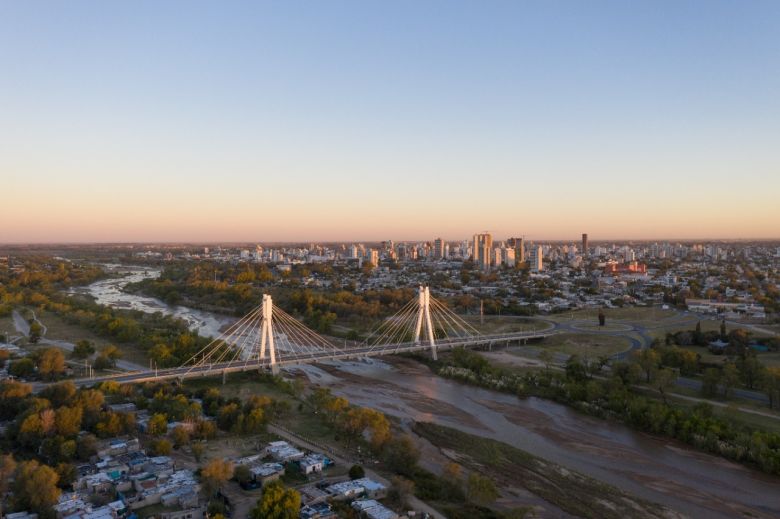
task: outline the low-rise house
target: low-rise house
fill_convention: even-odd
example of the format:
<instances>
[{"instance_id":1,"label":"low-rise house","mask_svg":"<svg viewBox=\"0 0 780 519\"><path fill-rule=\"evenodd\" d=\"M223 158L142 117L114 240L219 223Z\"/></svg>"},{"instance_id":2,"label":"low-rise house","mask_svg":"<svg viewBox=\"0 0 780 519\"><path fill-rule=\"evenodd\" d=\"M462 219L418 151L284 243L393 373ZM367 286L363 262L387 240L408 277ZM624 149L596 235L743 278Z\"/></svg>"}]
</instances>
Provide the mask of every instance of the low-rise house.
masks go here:
<instances>
[{"instance_id":1,"label":"low-rise house","mask_svg":"<svg viewBox=\"0 0 780 519\"><path fill-rule=\"evenodd\" d=\"M285 462L301 460L304 456L304 453L292 446L287 441L276 441L270 443L265 449L265 454L271 456L275 461L284 463Z\"/></svg>"},{"instance_id":2,"label":"low-rise house","mask_svg":"<svg viewBox=\"0 0 780 519\"><path fill-rule=\"evenodd\" d=\"M325 456L318 454L311 454L306 456L299 460L299 465L302 473L306 475L314 473L322 472L325 465Z\"/></svg>"},{"instance_id":3,"label":"low-rise house","mask_svg":"<svg viewBox=\"0 0 780 519\"><path fill-rule=\"evenodd\" d=\"M304 506L300 511L299 516L300 519L334 519L339 516L332 510L331 506L327 503L322 502L322 503Z\"/></svg>"},{"instance_id":4,"label":"low-rise house","mask_svg":"<svg viewBox=\"0 0 780 519\"><path fill-rule=\"evenodd\" d=\"M368 500L356 500L351 505L354 510L356 510L361 517L367 519L398 519L399 515L395 512L373 499Z\"/></svg>"},{"instance_id":5,"label":"low-rise house","mask_svg":"<svg viewBox=\"0 0 780 519\"><path fill-rule=\"evenodd\" d=\"M368 478L362 478L358 479L345 481L331 485L326 488L327 492L337 499L351 499L363 496L371 498L382 498L386 493L386 487L383 485Z\"/></svg>"},{"instance_id":6,"label":"low-rise house","mask_svg":"<svg viewBox=\"0 0 780 519\"><path fill-rule=\"evenodd\" d=\"M283 465L279 463L264 463L264 464L252 466L250 470L253 480L261 486L264 486L268 483L277 480L286 473Z\"/></svg>"}]
</instances>

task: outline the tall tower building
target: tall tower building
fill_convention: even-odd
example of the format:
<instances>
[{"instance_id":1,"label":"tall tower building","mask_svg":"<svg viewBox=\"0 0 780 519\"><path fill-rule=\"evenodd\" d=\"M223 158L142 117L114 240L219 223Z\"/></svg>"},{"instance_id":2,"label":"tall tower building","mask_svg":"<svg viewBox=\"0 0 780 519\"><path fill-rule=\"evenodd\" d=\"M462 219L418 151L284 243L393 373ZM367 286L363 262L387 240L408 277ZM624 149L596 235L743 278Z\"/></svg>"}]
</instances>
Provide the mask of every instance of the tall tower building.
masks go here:
<instances>
[{"instance_id":1,"label":"tall tower building","mask_svg":"<svg viewBox=\"0 0 780 519\"><path fill-rule=\"evenodd\" d=\"M536 272L541 272L543 269L543 250L541 245L537 245L532 247L530 253L529 262L531 271Z\"/></svg>"},{"instance_id":2,"label":"tall tower building","mask_svg":"<svg viewBox=\"0 0 780 519\"><path fill-rule=\"evenodd\" d=\"M445 259L445 242L441 238L437 238L434 242L434 257L438 259Z\"/></svg>"},{"instance_id":3,"label":"tall tower building","mask_svg":"<svg viewBox=\"0 0 780 519\"><path fill-rule=\"evenodd\" d=\"M582 237L582 252L583 256L588 256L588 234L583 232Z\"/></svg>"},{"instance_id":4,"label":"tall tower building","mask_svg":"<svg viewBox=\"0 0 780 519\"><path fill-rule=\"evenodd\" d=\"M475 234L473 238L473 259L475 263L479 265L482 269L486 270L490 268L492 247L493 242L491 233L484 233L480 234Z\"/></svg>"},{"instance_id":5,"label":"tall tower building","mask_svg":"<svg viewBox=\"0 0 780 519\"><path fill-rule=\"evenodd\" d=\"M510 243L514 245L514 256L516 263L520 263L525 261L525 251L524 238L511 238Z\"/></svg>"}]
</instances>

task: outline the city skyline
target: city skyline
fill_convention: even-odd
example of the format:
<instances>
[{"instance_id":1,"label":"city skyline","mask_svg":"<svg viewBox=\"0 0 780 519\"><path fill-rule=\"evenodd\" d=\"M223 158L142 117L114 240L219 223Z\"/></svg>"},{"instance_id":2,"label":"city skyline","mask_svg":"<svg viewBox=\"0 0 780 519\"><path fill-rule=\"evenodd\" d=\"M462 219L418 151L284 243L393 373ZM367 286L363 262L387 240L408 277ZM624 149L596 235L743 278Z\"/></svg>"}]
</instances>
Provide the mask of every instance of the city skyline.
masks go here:
<instances>
[{"instance_id":1,"label":"city skyline","mask_svg":"<svg viewBox=\"0 0 780 519\"><path fill-rule=\"evenodd\" d=\"M436 235L452 240L484 228L507 238L522 230L529 239L573 239L581 228L602 239L779 239L780 157L775 150L780 128L780 70L776 66L778 3L683 2L631 5L604 1L599 9L581 3L537 4L499 2L486 6L468 2L310 5L304 10L288 4L233 4L232 10L208 3L136 3L130 6L76 2L12 2L0 6L0 58L5 70L0 82L2 198L0 202L0 243L315 241L365 240L390 235L409 241Z\"/></svg>"}]
</instances>

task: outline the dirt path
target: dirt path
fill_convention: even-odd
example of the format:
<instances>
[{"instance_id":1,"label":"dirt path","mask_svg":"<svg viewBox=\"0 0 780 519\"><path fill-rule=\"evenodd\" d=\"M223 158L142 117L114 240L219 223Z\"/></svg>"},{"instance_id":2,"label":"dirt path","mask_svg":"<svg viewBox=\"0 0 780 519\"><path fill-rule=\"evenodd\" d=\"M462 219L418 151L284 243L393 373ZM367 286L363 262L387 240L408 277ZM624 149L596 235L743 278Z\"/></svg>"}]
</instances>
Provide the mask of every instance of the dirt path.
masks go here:
<instances>
[{"instance_id":1,"label":"dirt path","mask_svg":"<svg viewBox=\"0 0 780 519\"><path fill-rule=\"evenodd\" d=\"M354 462L348 460L335 452L331 449L324 449L323 446L312 443L285 429L273 424L268 424L268 431L273 433L298 446L311 451L320 451L327 450L329 456L332 456L335 462L344 466L352 466ZM445 516L429 505L415 496L407 496L407 503L414 509L418 511L426 512L436 519L446 519ZM389 489L391 485L390 481L375 472L368 467L364 467L365 471L367 477L384 485Z\"/></svg>"}]
</instances>

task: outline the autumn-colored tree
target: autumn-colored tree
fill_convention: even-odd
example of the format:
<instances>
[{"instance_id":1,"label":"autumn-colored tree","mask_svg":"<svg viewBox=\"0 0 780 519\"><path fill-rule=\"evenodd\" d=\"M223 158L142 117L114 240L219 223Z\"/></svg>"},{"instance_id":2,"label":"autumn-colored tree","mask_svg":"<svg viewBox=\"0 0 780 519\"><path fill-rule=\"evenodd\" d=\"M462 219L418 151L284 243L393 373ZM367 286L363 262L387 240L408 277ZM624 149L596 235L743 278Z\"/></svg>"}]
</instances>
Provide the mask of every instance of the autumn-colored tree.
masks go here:
<instances>
[{"instance_id":1,"label":"autumn-colored tree","mask_svg":"<svg viewBox=\"0 0 780 519\"><path fill-rule=\"evenodd\" d=\"M57 433L65 437L70 437L80 433L83 413L82 408L77 406L73 407L62 406L55 411L55 420Z\"/></svg>"},{"instance_id":2,"label":"autumn-colored tree","mask_svg":"<svg viewBox=\"0 0 780 519\"><path fill-rule=\"evenodd\" d=\"M178 448L188 444L190 441L190 435L188 430L184 426L178 425L173 430L171 435L174 443L174 446Z\"/></svg>"},{"instance_id":3,"label":"autumn-colored tree","mask_svg":"<svg viewBox=\"0 0 780 519\"><path fill-rule=\"evenodd\" d=\"M299 492L293 489L286 488L279 480L266 484L263 494L256 507L250 511L250 519L297 519L300 509L301 496Z\"/></svg>"},{"instance_id":4,"label":"autumn-colored tree","mask_svg":"<svg viewBox=\"0 0 780 519\"><path fill-rule=\"evenodd\" d=\"M147 427L147 431L149 435L155 436L159 436L163 435L167 433L167 427L168 421L166 415L161 413L156 413L150 417Z\"/></svg>"},{"instance_id":5,"label":"autumn-colored tree","mask_svg":"<svg viewBox=\"0 0 780 519\"><path fill-rule=\"evenodd\" d=\"M156 439L151 442L150 447L151 453L156 456L166 456L170 454L172 450L172 445L170 441L164 438Z\"/></svg>"},{"instance_id":6,"label":"autumn-colored tree","mask_svg":"<svg viewBox=\"0 0 780 519\"><path fill-rule=\"evenodd\" d=\"M222 485L232 477L234 468L231 461L224 459L213 459L202 467L200 477L204 490L208 496L214 495L222 486Z\"/></svg>"},{"instance_id":7,"label":"autumn-colored tree","mask_svg":"<svg viewBox=\"0 0 780 519\"><path fill-rule=\"evenodd\" d=\"M18 509L26 509L45 517L50 516L53 507L58 501L61 492L57 485L59 478L56 472L49 466L39 464L36 460L21 462L17 467L12 488L14 500Z\"/></svg>"}]
</instances>

